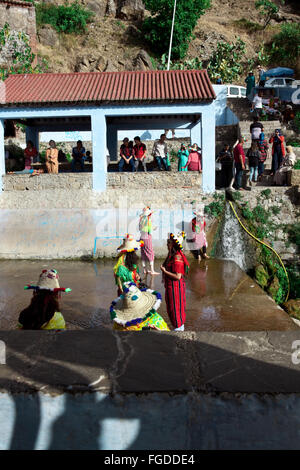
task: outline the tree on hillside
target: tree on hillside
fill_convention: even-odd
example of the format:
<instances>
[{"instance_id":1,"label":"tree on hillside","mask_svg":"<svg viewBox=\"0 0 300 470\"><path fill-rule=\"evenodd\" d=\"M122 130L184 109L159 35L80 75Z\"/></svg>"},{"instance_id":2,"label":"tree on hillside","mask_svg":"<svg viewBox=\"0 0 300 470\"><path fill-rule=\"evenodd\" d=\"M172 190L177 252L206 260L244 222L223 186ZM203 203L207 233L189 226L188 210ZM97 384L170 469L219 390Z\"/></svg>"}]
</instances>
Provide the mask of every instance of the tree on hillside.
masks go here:
<instances>
[{"instance_id":1,"label":"tree on hillside","mask_svg":"<svg viewBox=\"0 0 300 470\"><path fill-rule=\"evenodd\" d=\"M153 51L161 55L167 51L169 46L171 28L174 4L174 0L145 0L145 6L150 11L152 16L145 19L142 29L144 33L145 37ZM210 7L210 0L177 0L177 4L174 28L172 50L172 59L177 60L185 57L193 31L200 16L204 14L206 9Z\"/></svg>"},{"instance_id":2,"label":"tree on hillside","mask_svg":"<svg viewBox=\"0 0 300 470\"><path fill-rule=\"evenodd\" d=\"M45 61L44 61L42 66L38 65L34 65L35 54L32 51L29 42L28 36L22 32L11 31L9 24L5 23L4 27L0 31L0 79L4 80L11 74L40 73L48 67Z\"/></svg>"},{"instance_id":3,"label":"tree on hillside","mask_svg":"<svg viewBox=\"0 0 300 470\"><path fill-rule=\"evenodd\" d=\"M264 28L268 27L267 26L274 17L278 12L279 8L276 4L269 0L257 0L255 3L255 8L259 11L261 15L264 19ZM281 3L284 4L284 0L282 0Z\"/></svg>"}]
</instances>

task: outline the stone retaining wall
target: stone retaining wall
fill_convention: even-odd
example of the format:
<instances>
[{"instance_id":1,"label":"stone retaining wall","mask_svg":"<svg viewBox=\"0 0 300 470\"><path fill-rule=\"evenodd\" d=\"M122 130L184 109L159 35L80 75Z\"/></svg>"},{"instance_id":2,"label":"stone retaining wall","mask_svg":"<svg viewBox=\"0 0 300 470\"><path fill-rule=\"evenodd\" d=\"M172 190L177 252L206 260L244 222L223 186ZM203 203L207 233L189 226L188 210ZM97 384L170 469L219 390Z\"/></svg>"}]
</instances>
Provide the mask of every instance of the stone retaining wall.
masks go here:
<instances>
[{"instance_id":1,"label":"stone retaining wall","mask_svg":"<svg viewBox=\"0 0 300 470\"><path fill-rule=\"evenodd\" d=\"M189 188L196 187L201 189L202 177L198 172L182 172L178 173L169 172L129 173L120 173L116 172L107 174L107 188L114 188L139 189L145 188L149 190L154 189L177 188ZM4 191L30 191L53 190L76 190L81 189L88 190L92 190L92 173L65 173L57 175L49 174L34 175L36 176L26 175L7 175L3 177L3 187Z\"/></svg>"},{"instance_id":2,"label":"stone retaining wall","mask_svg":"<svg viewBox=\"0 0 300 470\"><path fill-rule=\"evenodd\" d=\"M291 184L294 186L299 186L300 188L300 170L292 170L291 179Z\"/></svg>"}]
</instances>

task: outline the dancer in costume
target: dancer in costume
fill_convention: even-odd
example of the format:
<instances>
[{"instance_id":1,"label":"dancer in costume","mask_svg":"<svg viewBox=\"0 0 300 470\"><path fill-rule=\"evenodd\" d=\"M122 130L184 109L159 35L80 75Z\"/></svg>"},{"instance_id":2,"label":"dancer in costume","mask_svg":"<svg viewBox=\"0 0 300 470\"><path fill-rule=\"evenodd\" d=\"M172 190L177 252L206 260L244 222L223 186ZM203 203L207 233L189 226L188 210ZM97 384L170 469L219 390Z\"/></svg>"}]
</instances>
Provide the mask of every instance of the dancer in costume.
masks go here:
<instances>
[{"instance_id":1,"label":"dancer in costume","mask_svg":"<svg viewBox=\"0 0 300 470\"><path fill-rule=\"evenodd\" d=\"M120 253L118 260L114 268L114 273L116 284L118 287L118 295L121 295L123 292L123 284L126 282L134 282L138 287L140 283L140 278L138 264L139 258L135 252L143 245L143 241L137 242L131 234L127 234L123 241L123 244L117 249Z\"/></svg>"},{"instance_id":2,"label":"dancer in costume","mask_svg":"<svg viewBox=\"0 0 300 470\"><path fill-rule=\"evenodd\" d=\"M167 312L171 322L176 331L184 331L184 325L186 318L186 293L185 276L188 272L189 264L182 250L183 250L182 245L185 234L182 232L176 236L171 233L167 243L168 255L161 268L163 275L163 279L165 287L165 299L167 308Z\"/></svg>"},{"instance_id":3,"label":"dancer in costume","mask_svg":"<svg viewBox=\"0 0 300 470\"><path fill-rule=\"evenodd\" d=\"M29 284L24 287L25 290L30 289L34 290L33 296L30 305L20 313L18 327L21 329L40 330L38 329L47 330L62 330L66 328L64 319L60 311L59 303L58 301L60 292L70 292L71 288L60 288L58 279L59 279L58 273L55 269L47 270L46 269L41 272L37 285L31 285Z\"/></svg>"},{"instance_id":4,"label":"dancer in costume","mask_svg":"<svg viewBox=\"0 0 300 470\"><path fill-rule=\"evenodd\" d=\"M161 295L157 292L150 289L139 289L134 283L126 282L123 286L124 293L112 302L110 309L111 320L113 321L113 329L121 331L138 331L150 329L169 331L169 329L166 323L157 311L159 309L161 302Z\"/></svg>"},{"instance_id":5,"label":"dancer in costume","mask_svg":"<svg viewBox=\"0 0 300 470\"><path fill-rule=\"evenodd\" d=\"M201 258L210 259L206 252L208 244L207 243L205 232L206 223L204 215L204 211L202 207L199 207L192 213L196 216L192 219L191 226L192 224L193 244L193 249L199 261Z\"/></svg>"},{"instance_id":6,"label":"dancer in costume","mask_svg":"<svg viewBox=\"0 0 300 470\"><path fill-rule=\"evenodd\" d=\"M149 207L145 207L142 214L140 216L139 224L139 228L141 236L141 240L143 241L143 245L141 247L141 254L143 269L144 274L158 275L159 273L155 272L154 267L154 253L152 243L152 233L153 229L152 222L151 218L154 212ZM149 262L150 266L150 272L146 268L146 263Z\"/></svg>"}]
</instances>

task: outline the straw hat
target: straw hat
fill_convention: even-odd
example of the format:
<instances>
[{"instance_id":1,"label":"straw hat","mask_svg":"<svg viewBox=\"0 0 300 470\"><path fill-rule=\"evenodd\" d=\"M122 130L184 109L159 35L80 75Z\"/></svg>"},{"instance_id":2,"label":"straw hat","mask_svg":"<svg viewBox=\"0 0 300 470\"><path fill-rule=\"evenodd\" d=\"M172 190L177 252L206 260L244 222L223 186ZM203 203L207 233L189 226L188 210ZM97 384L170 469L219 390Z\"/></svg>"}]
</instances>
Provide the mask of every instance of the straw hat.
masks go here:
<instances>
[{"instance_id":1,"label":"straw hat","mask_svg":"<svg viewBox=\"0 0 300 470\"><path fill-rule=\"evenodd\" d=\"M123 287L124 293L111 303L110 311L111 319L122 326L130 326L134 324L142 322L152 311L156 311L159 309L161 302L161 294L150 289L140 290L133 282L126 282Z\"/></svg>"},{"instance_id":2,"label":"straw hat","mask_svg":"<svg viewBox=\"0 0 300 470\"><path fill-rule=\"evenodd\" d=\"M185 232L183 231L181 232L180 232L176 235L175 235L172 233L170 233L169 238L175 242L175 246L179 249L182 250L183 248L182 244L185 237Z\"/></svg>"},{"instance_id":3,"label":"straw hat","mask_svg":"<svg viewBox=\"0 0 300 470\"><path fill-rule=\"evenodd\" d=\"M132 252L137 250L145 243L142 241L136 241L133 236L132 234L126 234L126 236L123 240L123 242L121 246L116 249L122 253Z\"/></svg>"},{"instance_id":4,"label":"straw hat","mask_svg":"<svg viewBox=\"0 0 300 470\"><path fill-rule=\"evenodd\" d=\"M204 217L204 206L202 205L197 205L193 211L193 214L197 217Z\"/></svg>"},{"instance_id":5,"label":"straw hat","mask_svg":"<svg viewBox=\"0 0 300 470\"><path fill-rule=\"evenodd\" d=\"M153 214L153 210L151 210L150 206L148 206L144 208L143 207L143 211L140 215L140 217L147 216L147 217L152 215Z\"/></svg>"},{"instance_id":6,"label":"straw hat","mask_svg":"<svg viewBox=\"0 0 300 470\"><path fill-rule=\"evenodd\" d=\"M59 285L59 276L56 270L54 269L46 269L44 270L43 270L39 277L39 279L36 285L33 285L29 284L24 287L25 290L29 289L40 290L47 290L55 292L69 292L72 290L69 288L61 288Z\"/></svg>"}]
</instances>

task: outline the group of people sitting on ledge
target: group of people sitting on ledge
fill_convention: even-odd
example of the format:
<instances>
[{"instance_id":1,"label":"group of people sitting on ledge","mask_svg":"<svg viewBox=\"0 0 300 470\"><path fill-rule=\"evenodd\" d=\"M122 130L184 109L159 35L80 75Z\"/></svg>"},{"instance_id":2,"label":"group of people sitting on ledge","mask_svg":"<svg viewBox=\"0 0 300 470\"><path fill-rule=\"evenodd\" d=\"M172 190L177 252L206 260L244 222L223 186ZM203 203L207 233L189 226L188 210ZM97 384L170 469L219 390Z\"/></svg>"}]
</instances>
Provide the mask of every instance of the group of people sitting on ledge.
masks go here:
<instances>
[{"instance_id":1,"label":"group of people sitting on ledge","mask_svg":"<svg viewBox=\"0 0 300 470\"><path fill-rule=\"evenodd\" d=\"M243 183L243 175L246 170L246 157L248 161L249 173L249 186L251 190L252 184L262 180L265 172L265 163L268 156L269 144L272 144L272 160L270 177L274 177L272 181L273 185L289 185L289 176L296 161L296 157L291 146L284 146L285 139L280 129L276 129L268 141L265 137L263 124L259 122L257 116L250 126L251 140L251 145L245 154L243 146L246 140L242 135L238 140L233 147L233 154L228 144L226 144L218 155L217 160L221 165L222 187L240 190L244 190Z\"/></svg>"},{"instance_id":2,"label":"group of people sitting on ledge","mask_svg":"<svg viewBox=\"0 0 300 470\"><path fill-rule=\"evenodd\" d=\"M119 172L124 171L126 167L132 172L137 172L141 168L145 172L147 172L147 162L150 162L151 158L147 153L147 147L141 140L139 136L134 137L134 142L130 141L127 137L123 139L123 143L120 147L120 158L118 166ZM188 147L182 143L177 155L178 159L178 171L195 171L202 172L202 157L201 152L197 144L194 144L190 147ZM166 140L166 134L161 134L160 139L156 140L154 143L151 154L159 171L171 171L170 157Z\"/></svg>"},{"instance_id":3,"label":"group of people sitting on ledge","mask_svg":"<svg viewBox=\"0 0 300 470\"><path fill-rule=\"evenodd\" d=\"M28 140L24 152L24 160L25 162L24 169L20 171L8 171L9 174L13 173L16 174L36 174L41 173L58 174L59 170L59 163L68 163L66 155L62 150L57 148L55 140L50 140L45 155L45 169L34 169L34 163L38 162L39 153L31 140ZM91 162L92 160L90 151L86 151L85 147L83 147L81 140L78 140L76 146L72 150L72 159L70 163L72 172L84 171L85 161Z\"/></svg>"}]
</instances>

